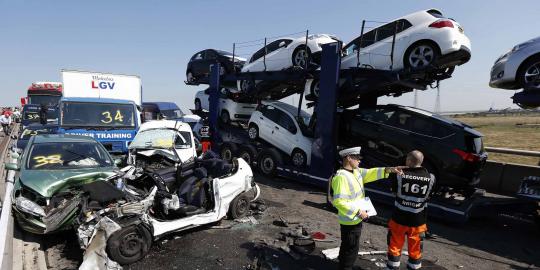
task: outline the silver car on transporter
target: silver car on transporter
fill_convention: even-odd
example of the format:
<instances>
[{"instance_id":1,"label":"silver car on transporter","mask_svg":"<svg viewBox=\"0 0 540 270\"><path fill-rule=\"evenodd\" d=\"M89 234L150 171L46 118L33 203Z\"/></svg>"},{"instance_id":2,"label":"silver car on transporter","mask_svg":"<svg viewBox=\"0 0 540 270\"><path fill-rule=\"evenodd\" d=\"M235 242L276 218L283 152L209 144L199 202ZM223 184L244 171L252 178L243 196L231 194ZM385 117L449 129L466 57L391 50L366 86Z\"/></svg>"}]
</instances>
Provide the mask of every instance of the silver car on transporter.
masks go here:
<instances>
[{"instance_id":1,"label":"silver car on transporter","mask_svg":"<svg viewBox=\"0 0 540 270\"><path fill-rule=\"evenodd\" d=\"M519 89L523 88L534 89L540 89L540 37L538 37L517 45L496 60L491 70L490 82L489 85L494 88L511 89Z\"/></svg>"}]
</instances>

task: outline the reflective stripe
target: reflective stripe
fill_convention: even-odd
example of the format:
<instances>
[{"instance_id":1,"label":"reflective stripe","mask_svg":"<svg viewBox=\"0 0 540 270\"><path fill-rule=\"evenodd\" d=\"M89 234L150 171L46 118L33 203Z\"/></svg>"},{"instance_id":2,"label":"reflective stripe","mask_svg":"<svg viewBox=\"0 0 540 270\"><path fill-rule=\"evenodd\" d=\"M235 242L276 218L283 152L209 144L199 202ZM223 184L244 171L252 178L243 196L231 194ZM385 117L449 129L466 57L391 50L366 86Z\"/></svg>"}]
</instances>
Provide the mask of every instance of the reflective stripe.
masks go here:
<instances>
[{"instance_id":1,"label":"reflective stripe","mask_svg":"<svg viewBox=\"0 0 540 270\"><path fill-rule=\"evenodd\" d=\"M356 209L349 209L351 210L347 211L346 216L350 216L354 214L355 210Z\"/></svg>"},{"instance_id":2,"label":"reflective stripe","mask_svg":"<svg viewBox=\"0 0 540 270\"><path fill-rule=\"evenodd\" d=\"M422 203L426 201L426 198L422 198L410 196L402 195L398 197L400 198L407 201L412 201L420 203Z\"/></svg>"},{"instance_id":3,"label":"reflective stripe","mask_svg":"<svg viewBox=\"0 0 540 270\"><path fill-rule=\"evenodd\" d=\"M411 269L419 269L423 266L422 265L421 263L416 264L410 263L412 262L408 262L407 265L408 268Z\"/></svg>"},{"instance_id":4,"label":"reflective stripe","mask_svg":"<svg viewBox=\"0 0 540 270\"><path fill-rule=\"evenodd\" d=\"M422 208L415 208L407 207L402 205L396 201L395 204L395 206L401 210L413 213L419 213L423 211L425 207L425 206L420 207Z\"/></svg>"},{"instance_id":5,"label":"reflective stripe","mask_svg":"<svg viewBox=\"0 0 540 270\"><path fill-rule=\"evenodd\" d=\"M340 221L347 222L351 222L358 221L361 219L357 216L353 216L355 217L351 219L349 217L341 215L338 215L338 220Z\"/></svg>"},{"instance_id":6,"label":"reflective stripe","mask_svg":"<svg viewBox=\"0 0 540 270\"><path fill-rule=\"evenodd\" d=\"M356 180L356 181L359 186L360 190L359 191L355 191L353 181L355 180L351 179L350 174L352 173L344 171L343 170L339 170L337 174L337 175L342 176L344 176L347 180L349 188L350 195L352 198L353 199L359 196L362 197L364 197L363 185L362 186L361 180ZM356 177L353 173L353 177L356 179Z\"/></svg>"},{"instance_id":7,"label":"reflective stripe","mask_svg":"<svg viewBox=\"0 0 540 270\"><path fill-rule=\"evenodd\" d=\"M355 198L358 196L355 194L351 195L341 194L334 194L333 198L334 200L339 199L346 199L350 200Z\"/></svg>"},{"instance_id":8,"label":"reflective stripe","mask_svg":"<svg viewBox=\"0 0 540 270\"><path fill-rule=\"evenodd\" d=\"M394 268L394 267L398 267L400 266L400 262L398 261L395 262L393 261L388 260L387 262L387 266Z\"/></svg>"},{"instance_id":9,"label":"reflective stripe","mask_svg":"<svg viewBox=\"0 0 540 270\"><path fill-rule=\"evenodd\" d=\"M367 169L359 169L361 177L364 178L366 177L367 173Z\"/></svg>"},{"instance_id":10,"label":"reflective stripe","mask_svg":"<svg viewBox=\"0 0 540 270\"><path fill-rule=\"evenodd\" d=\"M379 168L378 170L377 168L377 179L379 179L383 178L384 174L384 169Z\"/></svg>"}]
</instances>

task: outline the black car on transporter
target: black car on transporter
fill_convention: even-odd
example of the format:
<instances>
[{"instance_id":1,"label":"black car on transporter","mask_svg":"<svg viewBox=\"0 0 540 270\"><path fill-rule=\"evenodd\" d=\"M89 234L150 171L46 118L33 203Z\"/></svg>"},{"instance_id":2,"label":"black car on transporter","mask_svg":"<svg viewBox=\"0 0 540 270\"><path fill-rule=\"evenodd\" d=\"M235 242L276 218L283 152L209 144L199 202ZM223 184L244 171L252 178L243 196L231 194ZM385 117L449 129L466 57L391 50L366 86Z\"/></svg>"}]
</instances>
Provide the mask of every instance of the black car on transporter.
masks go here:
<instances>
[{"instance_id":1,"label":"black car on transporter","mask_svg":"<svg viewBox=\"0 0 540 270\"><path fill-rule=\"evenodd\" d=\"M404 165L406 156L409 151L417 149L424 153L425 157L423 165L437 177L437 187L448 187L469 190L479 183L479 177L487 159L487 154L484 149L482 139L483 135L464 123L416 108L398 105L378 105L373 107L344 111L341 115L339 144L344 147L360 145L364 156L364 165L371 166L391 166Z\"/></svg>"},{"instance_id":2,"label":"black car on transporter","mask_svg":"<svg viewBox=\"0 0 540 270\"><path fill-rule=\"evenodd\" d=\"M189 84L197 84L201 83L205 84L209 83L210 66L216 63L220 63L220 75L233 73L236 71L240 71L247 59L235 56L230 52L212 49L207 49L194 54L191 58L187 66L186 73L186 82ZM232 82L233 86L235 86L236 82Z\"/></svg>"}]
</instances>

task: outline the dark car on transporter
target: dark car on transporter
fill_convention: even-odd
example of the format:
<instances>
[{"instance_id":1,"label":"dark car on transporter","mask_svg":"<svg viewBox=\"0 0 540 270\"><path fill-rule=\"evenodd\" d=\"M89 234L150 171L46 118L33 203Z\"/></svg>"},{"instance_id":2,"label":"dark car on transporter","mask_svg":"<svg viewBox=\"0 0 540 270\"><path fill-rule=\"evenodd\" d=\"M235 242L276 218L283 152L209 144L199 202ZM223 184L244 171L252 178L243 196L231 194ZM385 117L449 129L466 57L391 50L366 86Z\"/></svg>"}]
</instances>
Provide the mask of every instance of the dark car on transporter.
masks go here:
<instances>
[{"instance_id":1,"label":"dark car on transporter","mask_svg":"<svg viewBox=\"0 0 540 270\"><path fill-rule=\"evenodd\" d=\"M217 63L220 63L220 75L230 74L240 70L246 62L246 59L235 56L231 53L226 51L211 49L207 49L202 51L201 51L192 56L187 66L186 73L186 82L189 84L197 84L201 83L205 84L209 83L210 66ZM230 83L235 86L235 82Z\"/></svg>"},{"instance_id":2,"label":"dark car on transporter","mask_svg":"<svg viewBox=\"0 0 540 270\"><path fill-rule=\"evenodd\" d=\"M397 105L380 105L372 107L345 111L341 115L339 144L343 147L361 145L363 153L365 166L391 166L404 165L407 153L416 149L424 153L425 157L422 165L437 177L437 187L448 187L471 191L479 182L481 172L487 159L487 154L483 147L482 134L464 123L416 108Z\"/></svg>"}]
</instances>

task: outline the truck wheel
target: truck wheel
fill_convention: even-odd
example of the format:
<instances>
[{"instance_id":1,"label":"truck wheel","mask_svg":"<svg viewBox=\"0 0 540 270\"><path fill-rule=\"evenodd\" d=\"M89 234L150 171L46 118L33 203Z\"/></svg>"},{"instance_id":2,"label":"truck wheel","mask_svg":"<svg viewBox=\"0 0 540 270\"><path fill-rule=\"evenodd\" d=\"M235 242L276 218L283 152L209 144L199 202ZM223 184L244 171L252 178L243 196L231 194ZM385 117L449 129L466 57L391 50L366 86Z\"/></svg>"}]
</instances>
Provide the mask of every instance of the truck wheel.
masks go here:
<instances>
[{"instance_id":1,"label":"truck wheel","mask_svg":"<svg viewBox=\"0 0 540 270\"><path fill-rule=\"evenodd\" d=\"M255 147L251 145L245 145L241 147L238 153L238 157L241 158L249 164L251 165L256 159L257 155L257 151Z\"/></svg>"},{"instance_id":2,"label":"truck wheel","mask_svg":"<svg viewBox=\"0 0 540 270\"><path fill-rule=\"evenodd\" d=\"M260 156L258 160L258 166L262 174L266 176L272 177L276 175L277 167L278 165L282 164L282 161L280 153L276 150L272 148L270 149L264 150L260 155Z\"/></svg>"},{"instance_id":3,"label":"truck wheel","mask_svg":"<svg viewBox=\"0 0 540 270\"><path fill-rule=\"evenodd\" d=\"M238 151L238 146L237 148L236 144L230 143L224 143L223 145L222 143L220 154L222 159L227 161L230 162L234 156L237 151Z\"/></svg>"},{"instance_id":4,"label":"truck wheel","mask_svg":"<svg viewBox=\"0 0 540 270\"><path fill-rule=\"evenodd\" d=\"M236 219L241 218L247 215L249 211L250 202L249 201L247 197L244 193L241 193L241 194L231 201L231 203L229 206L229 217L232 219Z\"/></svg>"},{"instance_id":5,"label":"truck wheel","mask_svg":"<svg viewBox=\"0 0 540 270\"><path fill-rule=\"evenodd\" d=\"M148 229L141 225L132 225L121 229L112 234L112 235L107 242L107 252L110 258L122 265L131 264L143 258L148 253L152 243L152 237Z\"/></svg>"}]
</instances>

